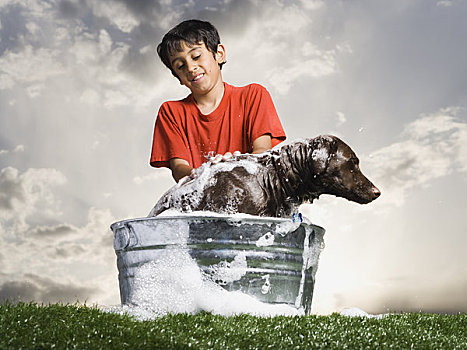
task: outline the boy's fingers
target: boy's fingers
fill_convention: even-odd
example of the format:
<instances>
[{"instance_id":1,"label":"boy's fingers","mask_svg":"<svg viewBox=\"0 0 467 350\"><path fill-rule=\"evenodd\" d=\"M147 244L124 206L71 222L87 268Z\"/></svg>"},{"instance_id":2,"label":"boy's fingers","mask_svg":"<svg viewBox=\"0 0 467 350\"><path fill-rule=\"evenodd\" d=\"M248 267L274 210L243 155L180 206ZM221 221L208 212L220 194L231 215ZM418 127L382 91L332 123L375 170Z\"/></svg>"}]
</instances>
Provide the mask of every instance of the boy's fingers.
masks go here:
<instances>
[{"instance_id":1,"label":"boy's fingers","mask_svg":"<svg viewBox=\"0 0 467 350\"><path fill-rule=\"evenodd\" d=\"M217 154L214 158L213 160L212 158L212 163L215 164L219 163L222 159L224 157L220 154Z\"/></svg>"},{"instance_id":2,"label":"boy's fingers","mask_svg":"<svg viewBox=\"0 0 467 350\"><path fill-rule=\"evenodd\" d=\"M213 158L211 160L212 164L216 164L220 162L221 161L225 161L233 157L233 155L239 155L240 155L240 153L239 151L235 151L234 154L230 153L232 152L226 152L223 156L222 154L218 154Z\"/></svg>"},{"instance_id":3,"label":"boy's fingers","mask_svg":"<svg viewBox=\"0 0 467 350\"><path fill-rule=\"evenodd\" d=\"M226 152L222 158L223 161L225 161L232 157L232 153L231 152L227 152L227 154Z\"/></svg>"},{"instance_id":4,"label":"boy's fingers","mask_svg":"<svg viewBox=\"0 0 467 350\"><path fill-rule=\"evenodd\" d=\"M233 156L240 156L241 154L241 152L239 151L234 151Z\"/></svg>"}]
</instances>

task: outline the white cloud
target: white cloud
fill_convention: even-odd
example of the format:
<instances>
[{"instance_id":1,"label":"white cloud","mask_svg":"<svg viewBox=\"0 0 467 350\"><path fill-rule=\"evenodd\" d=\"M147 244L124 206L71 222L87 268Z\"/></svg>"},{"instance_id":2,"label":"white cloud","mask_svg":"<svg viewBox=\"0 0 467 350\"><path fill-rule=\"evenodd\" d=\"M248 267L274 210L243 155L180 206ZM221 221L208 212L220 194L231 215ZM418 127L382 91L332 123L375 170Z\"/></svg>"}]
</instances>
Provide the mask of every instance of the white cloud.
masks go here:
<instances>
[{"instance_id":1,"label":"white cloud","mask_svg":"<svg viewBox=\"0 0 467 350\"><path fill-rule=\"evenodd\" d=\"M4 249L2 253L2 273L0 273L0 299L18 296L28 300L55 302L60 301L76 301L76 293L80 298L102 303L115 303L118 299L118 283L114 251L112 241L113 236L108 226L116 220L109 211L90 207L87 222L84 226L76 226L65 223L61 223L49 225L40 225L27 229L23 233L26 239L20 241L14 240L4 230L0 231L0 243ZM31 288L24 288L29 284L36 292L32 295L27 291Z\"/></svg>"},{"instance_id":2,"label":"white cloud","mask_svg":"<svg viewBox=\"0 0 467 350\"><path fill-rule=\"evenodd\" d=\"M343 124L347 121L345 114L342 112L338 111L337 113L336 111L337 121L337 126L341 126Z\"/></svg>"},{"instance_id":3,"label":"white cloud","mask_svg":"<svg viewBox=\"0 0 467 350\"><path fill-rule=\"evenodd\" d=\"M153 169L150 174L142 176L136 176L133 180L136 184L140 185L148 181L158 181L172 179L170 172L170 170L161 168L157 168L159 169Z\"/></svg>"},{"instance_id":4,"label":"white cloud","mask_svg":"<svg viewBox=\"0 0 467 350\"><path fill-rule=\"evenodd\" d=\"M45 86L44 84L35 84L31 85L26 88L27 94L28 94L30 98L35 98L41 95L41 92L44 90Z\"/></svg>"},{"instance_id":5,"label":"white cloud","mask_svg":"<svg viewBox=\"0 0 467 350\"><path fill-rule=\"evenodd\" d=\"M21 144L17 146L16 146L14 150L14 152L24 152L25 148L25 146Z\"/></svg>"},{"instance_id":6,"label":"white cloud","mask_svg":"<svg viewBox=\"0 0 467 350\"><path fill-rule=\"evenodd\" d=\"M131 45L120 41L113 41L107 29L94 30L81 21L55 21L51 18L57 15L50 12L54 9L47 7L46 19L39 15L40 6L37 4L23 10L22 15L27 24L29 34L20 39L25 43L3 53L0 57L0 91L18 87L27 93L30 98L36 98L45 94L52 95L58 94L69 97L79 94L83 102L90 105L101 106L111 109L125 105L132 105L141 108L146 106L165 90L148 77L155 72L151 69L144 73L144 79L135 76L127 60ZM123 30L131 28L121 22L121 18L131 18L131 14L123 3L111 1L109 2L91 2L100 15L106 14L114 19ZM139 59L145 62L150 60L150 56L156 57L156 53L146 49L141 52ZM122 9L125 10L118 16L114 15ZM81 86L85 86L84 92ZM38 41L40 36L40 46Z\"/></svg>"},{"instance_id":7,"label":"white cloud","mask_svg":"<svg viewBox=\"0 0 467 350\"><path fill-rule=\"evenodd\" d=\"M0 2L0 8L1 8L13 5L19 5L35 15L40 15L42 14L53 7L51 3L39 0L4 0Z\"/></svg>"},{"instance_id":8,"label":"white cloud","mask_svg":"<svg viewBox=\"0 0 467 350\"><path fill-rule=\"evenodd\" d=\"M364 161L371 165L376 182L382 185L385 201L389 200L398 205L402 204L411 189L417 186L428 186L432 180L445 176L455 171L467 172L467 124L456 117L459 109L455 108L447 108L429 115L423 115L406 126L402 135L402 140L372 153L372 157Z\"/></svg>"},{"instance_id":9,"label":"white cloud","mask_svg":"<svg viewBox=\"0 0 467 350\"><path fill-rule=\"evenodd\" d=\"M15 83L24 84L41 83L52 77L60 75L64 73L65 69L57 59L60 54L58 51L45 48L34 49L31 45L27 45L22 51L16 52L8 51L0 57L0 90L5 89L12 88Z\"/></svg>"},{"instance_id":10,"label":"white cloud","mask_svg":"<svg viewBox=\"0 0 467 350\"><path fill-rule=\"evenodd\" d=\"M0 213L0 223L3 228L16 235L27 230L29 226L26 222L27 217L40 211L42 215L55 216L60 215L59 204L53 192L54 187L66 183L66 177L59 171L55 169L38 169L32 168L28 169L22 173L17 169L12 167L5 167L0 172Z\"/></svg>"},{"instance_id":11,"label":"white cloud","mask_svg":"<svg viewBox=\"0 0 467 350\"><path fill-rule=\"evenodd\" d=\"M86 104L92 105L96 105L99 102L100 98L99 94L94 90L92 89L88 89L84 90L80 97L80 101Z\"/></svg>"},{"instance_id":12,"label":"white cloud","mask_svg":"<svg viewBox=\"0 0 467 350\"><path fill-rule=\"evenodd\" d=\"M37 226L30 230L29 229L28 235L32 237L52 237L56 240L58 240L62 237L66 237L66 236L74 233L78 229L72 225L62 224L58 224L56 225L47 226L43 225Z\"/></svg>"},{"instance_id":13,"label":"white cloud","mask_svg":"<svg viewBox=\"0 0 467 350\"><path fill-rule=\"evenodd\" d=\"M318 78L332 74L336 71L336 67L335 56L330 52L323 55L318 55L309 59L299 59L291 60L290 64L286 67L280 67L273 69L268 74L268 79L277 92L283 95L287 94L292 86L297 80L305 77L314 78Z\"/></svg>"},{"instance_id":14,"label":"white cloud","mask_svg":"<svg viewBox=\"0 0 467 350\"><path fill-rule=\"evenodd\" d=\"M318 79L336 73L338 69L337 62L338 55L351 53L350 43L346 42L342 43L333 43L332 39L325 41L314 35L316 31L313 26L313 16L297 3L281 3L276 6L265 7L258 19L249 26L243 37L248 38L248 47L249 55L245 55L245 40L236 40L228 48L234 57L232 67L241 74L249 74L248 81L255 80L257 75L263 75L261 80L270 85L281 95L286 95L294 84L305 79ZM312 8L324 6L322 2L312 2ZM256 71L251 72L251 55L257 63L253 66Z\"/></svg>"},{"instance_id":15,"label":"white cloud","mask_svg":"<svg viewBox=\"0 0 467 350\"><path fill-rule=\"evenodd\" d=\"M8 153L12 152L15 153L19 153L24 152L25 148L25 146L21 144L19 145L18 145L11 151L7 149L0 149L0 155L10 154Z\"/></svg>"},{"instance_id":16,"label":"white cloud","mask_svg":"<svg viewBox=\"0 0 467 350\"><path fill-rule=\"evenodd\" d=\"M85 31L81 31L73 35L74 41L68 52L73 63L69 67L69 74L79 80L87 87L84 91L80 92L80 100L86 104L103 106L108 109L113 109L124 106L133 106L140 108L147 106L156 97L163 92L163 77L157 85L154 81L146 82L141 80L132 75L130 71L125 70L125 63L131 47L127 43L114 42L106 30L100 30L97 34L91 34ZM155 53L148 50L143 50L142 56L146 55L155 57ZM146 76L152 73L147 71Z\"/></svg>"},{"instance_id":17,"label":"white cloud","mask_svg":"<svg viewBox=\"0 0 467 350\"><path fill-rule=\"evenodd\" d=\"M127 8L125 4L121 2L111 1L92 1L88 3L92 6L94 14L99 17L103 17L109 20L111 24L123 32L128 33L132 31L135 27L139 25L139 21Z\"/></svg>"},{"instance_id":18,"label":"white cloud","mask_svg":"<svg viewBox=\"0 0 467 350\"><path fill-rule=\"evenodd\" d=\"M436 6L448 7L452 6L452 1L450 0L441 0L436 3Z\"/></svg>"},{"instance_id":19,"label":"white cloud","mask_svg":"<svg viewBox=\"0 0 467 350\"><path fill-rule=\"evenodd\" d=\"M66 277L56 280L48 276L41 276L29 273L18 275L10 275L6 274L0 275L0 301L9 300L33 301L45 303L55 302L59 301L63 303L74 303L78 301L83 302L87 300L89 296L94 294L95 290L77 285Z\"/></svg>"},{"instance_id":20,"label":"white cloud","mask_svg":"<svg viewBox=\"0 0 467 350\"><path fill-rule=\"evenodd\" d=\"M326 3L322 0L300 0L300 2L305 9L310 10L316 10L322 8L325 4Z\"/></svg>"},{"instance_id":21,"label":"white cloud","mask_svg":"<svg viewBox=\"0 0 467 350\"><path fill-rule=\"evenodd\" d=\"M40 27L37 24L33 22L28 22L30 23L26 23L26 28L28 29L29 33L33 35L34 36L40 31Z\"/></svg>"},{"instance_id":22,"label":"white cloud","mask_svg":"<svg viewBox=\"0 0 467 350\"><path fill-rule=\"evenodd\" d=\"M107 61L109 53L113 55L112 60L119 62L122 56L128 49L128 45L120 44L116 53L111 53L110 50L112 46L112 41L107 31L102 30L98 33L91 34L85 30L75 33L73 43L71 48L71 52L77 64L86 66L95 70L95 66L102 65L105 71L109 62Z\"/></svg>"},{"instance_id":23,"label":"white cloud","mask_svg":"<svg viewBox=\"0 0 467 350\"><path fill-rule=\"evenodd\" d=\"M0 56L0 90L12 88L17 84L23 85L22 87L28 89L27 93L34 97L38 97L42 89L42 83L48 79L63 74L66 70L58 59L60 52L49 47L40 47L40 37L47 37L49 33L49 27L53 25L53 5L49 2L33 0L15 0L11 1L2 1L0 8L6 8L16 6L22 9L18 15L18 28L8 28L16 31L18 36L15 45L11 47L6 45L7 50ZM21 27L24 20L24 29Z\"/></svg>"},{"instance_id":24,"label":"white cloud","mask_svg":"<svg viewBox=\"0 0 467 350\"><path fill-rule=\"evenodd\" d=\"M104 100L103 104L106 108L111 109L118 107L126 106L127 105L131 103L129 96L124 92L119 90L113 90L107 89L105 92L104 96Z\"/></svg>"},{"instance_id":25,"label":"white cloud","mask_svg":"<svg viewBox=\"0 0 467 350\"><path fill-rule=\"evenodd\" d=\"M109 34L106 30L101 30L99 33L98 41L99 43L100 52L104 53L102 54L106 54L110 53L112 46L113 43L111 38Z\"/></svg>"}]
</instances>

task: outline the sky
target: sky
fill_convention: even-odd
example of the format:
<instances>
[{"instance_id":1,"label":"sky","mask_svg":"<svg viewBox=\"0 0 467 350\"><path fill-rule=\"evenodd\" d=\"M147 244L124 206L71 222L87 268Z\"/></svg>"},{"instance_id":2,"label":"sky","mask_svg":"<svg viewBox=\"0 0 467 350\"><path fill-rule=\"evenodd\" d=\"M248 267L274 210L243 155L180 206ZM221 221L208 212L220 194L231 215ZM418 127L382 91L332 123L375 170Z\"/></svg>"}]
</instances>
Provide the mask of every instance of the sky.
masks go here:
<instances>
[{"instance_id":1,"label":"sky","mask_svg":"<svg viewBox=\"0 0 467 350\"><path fill-rule=\"evenodd\" d=\"M326 228L325 247L320 260L313 300L313 312L326 314L353 306L374 313L393 311L467 312L467 110L467 0L308 0L139 1L123 0L0 0L0 300L17 298L42 302L82 302L109 305L119 304L116 261L109 224L123 219L145 217L162 194L174 183L169 170L150 168L149 161L155 117L161 102L183 98L189 93L160 62L154 49L167 31L183 20L197 18L214 23L227 50L227 63L222 69L224 81L237 86L258 82L269 90L287 135L287 142L332 133L347 142L360 158L362 170L383 194L372 204L361 205L327 195L300 209L312 222Z\"/></svg>"}]
</instances>

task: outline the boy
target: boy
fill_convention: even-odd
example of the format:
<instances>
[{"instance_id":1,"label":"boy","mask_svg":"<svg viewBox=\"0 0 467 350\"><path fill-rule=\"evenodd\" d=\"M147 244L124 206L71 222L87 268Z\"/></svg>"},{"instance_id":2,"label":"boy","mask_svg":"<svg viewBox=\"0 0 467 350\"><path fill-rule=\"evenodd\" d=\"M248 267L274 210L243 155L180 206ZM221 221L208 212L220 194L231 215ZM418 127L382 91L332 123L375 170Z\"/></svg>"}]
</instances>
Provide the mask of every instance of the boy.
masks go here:
<instances>
[{"instance_id":1,"label":"boy","mask_svg":"<svg viewBox=\"0 0 467 350\"><path fill-rule=\"evenodd\" d=\"M216 155L215 162L230 157L235 150L244 153L262 153L283 141L286 137L271 98L265 88L257 84L251 84L244 87L235 87L223 82L221 70L226 58L225 49L221 43L217 30L208 22L196 20L189 20L181 23L167 33L157 48L159 57L181 84L189 88L192 93L183 100L165 102L161 106L156 120L150 164L155 167L169 167L176 182L182 178L191 174L192 170Z\"/></svg>"}]
</instances>

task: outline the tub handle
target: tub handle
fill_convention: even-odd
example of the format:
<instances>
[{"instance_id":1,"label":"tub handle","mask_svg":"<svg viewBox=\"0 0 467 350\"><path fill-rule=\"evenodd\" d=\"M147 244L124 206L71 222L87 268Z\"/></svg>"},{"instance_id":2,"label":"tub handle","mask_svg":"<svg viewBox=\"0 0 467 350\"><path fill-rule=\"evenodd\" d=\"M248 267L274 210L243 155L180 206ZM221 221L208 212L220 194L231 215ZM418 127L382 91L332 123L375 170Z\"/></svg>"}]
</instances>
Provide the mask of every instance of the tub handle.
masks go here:
<instances>
[{"instance_id":1,"label":"tub handle","mask_svg":"<svg viewBox=\"0 0 467 350\"><path fill-rule=\"evenodd\" d=\"M119 251L125 250L129 245L130 241L129 229L127 225L126 224L122 224L115 228L111 228L114 230L114 248L116 252Z\"/></svg>"}]
</instances>

